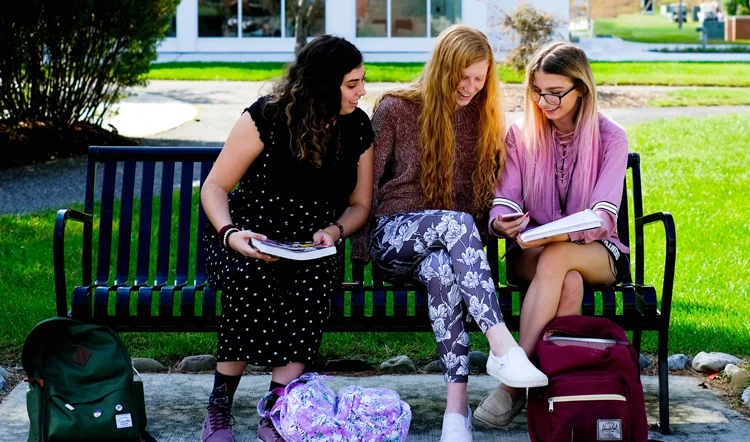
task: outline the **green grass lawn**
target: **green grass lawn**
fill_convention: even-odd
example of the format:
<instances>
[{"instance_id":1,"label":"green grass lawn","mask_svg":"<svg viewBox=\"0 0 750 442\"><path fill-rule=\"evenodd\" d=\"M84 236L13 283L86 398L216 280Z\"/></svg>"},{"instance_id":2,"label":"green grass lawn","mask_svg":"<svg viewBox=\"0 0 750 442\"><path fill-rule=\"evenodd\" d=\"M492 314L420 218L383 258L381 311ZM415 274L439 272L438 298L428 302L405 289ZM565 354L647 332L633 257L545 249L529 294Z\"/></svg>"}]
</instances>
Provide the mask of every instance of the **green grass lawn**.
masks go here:
<instances>
[{"instance_id":1,"label":"green grass lawn","mask_svg":"<svg viewBox=\"0 0 750 442\"><path fill-rule=\"evenodd\" d=\"M644 212L669 211L674 215L677 228L678 250L670 339L670 352L722 351L740 356L750 356L750 298L748 291L750 280L750 224L747 215L750 210L750 201L745 190L750 187L750 173L746 167L750 162L750 120L744 115L661 121L629 127L630 150L641 154L644 191ZM0 304L3 319L0 323L0 362L18 361L24 337L37 322L54 314L54 286L52 270L52 238L55 210L24 216L0 216ZM394 355L407 354L421 363L435 358L435 338L429 333L371 333L349 334L325 334L322 350L326 356L364 358L377 362ZM173 363L185 355L215 352L215 335L210 333L150 334L123 334L134 357L154 357L165 363ZM664 258L664 237L657 225L646 229L646 280L660 288L662 273L660 266ZM68 285L80 280L79 258L75 252L80 245L81 227L70 222L67 242ZM655 352L656 345L653 333L644 333L644 352ZM487 350L486 340L475 332L471 340L475 349Z\"/></svg>"},{"instance_id":2,"label":"green grass lawn","mask_svg":"<svg viewBox=\"0 0 750 442\"><path fill-rule=\"evenodd\" d=\"M666 93L663 98L657 98L649 100L649 105L657 107L692 106L709 106L750 105L750 89L744 88L712 88L708 89L700 88L694 89L679 89Z\"/></svg>"},{"instance_id":3,"label":"green grass lawn","mask_svg":"<svg viewBox=\"0 0 750 442\"><path fill-rule=\"evenodd\" d=\"M636 14L626 14L613 19L602 19L594 21L594 35L609 35L631 41L644 43L687 44L701 44L701 33L696 31L700 24L692 21L685 22L680 30L677 23L672 23L665 17L658 15L651 16ZM710 44L727 43L720 40L710 40Z\"/></svg>"},{"instance_id":4,"label":"green grass lawn","mask_svg":"<svg viewBox=\"0 0 750 442\"><path fill-rule=\"evenodd\" d=\"M592 62L592 69L597 83L605 85L664 85L687 86L750 86L750 63L654 62ZM276 79L282 74L284 67L283 63L173 63L153 64L147 78L154 80L215 80L238 81L263 81ZM423 68L423 63L366 63L367 80L371 82L408 82L417 77ZM500 79L507 83L522 83L523 74L500 66Z\"/></svg>"}]
</instances>

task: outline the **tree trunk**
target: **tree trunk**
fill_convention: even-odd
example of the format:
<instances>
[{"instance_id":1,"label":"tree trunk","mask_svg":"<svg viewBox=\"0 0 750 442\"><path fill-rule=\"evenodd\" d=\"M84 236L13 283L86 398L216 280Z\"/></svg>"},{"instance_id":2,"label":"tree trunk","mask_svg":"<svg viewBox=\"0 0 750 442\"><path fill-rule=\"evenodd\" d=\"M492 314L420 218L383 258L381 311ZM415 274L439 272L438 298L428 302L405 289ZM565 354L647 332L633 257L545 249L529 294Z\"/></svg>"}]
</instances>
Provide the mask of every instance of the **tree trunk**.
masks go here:
<instances>
[{"instance_id":1,"label":"tree trunk","mask_svg":"<svg viewBox=\"0 0 750 442\"><path fill-rule=\"evenodd\" d=\"M307 43L307 28L306 15L308 3L308 0L297 0L297 7L295 21L295 55L298 55L301 50Z\"/></svg>"}]
</instances>

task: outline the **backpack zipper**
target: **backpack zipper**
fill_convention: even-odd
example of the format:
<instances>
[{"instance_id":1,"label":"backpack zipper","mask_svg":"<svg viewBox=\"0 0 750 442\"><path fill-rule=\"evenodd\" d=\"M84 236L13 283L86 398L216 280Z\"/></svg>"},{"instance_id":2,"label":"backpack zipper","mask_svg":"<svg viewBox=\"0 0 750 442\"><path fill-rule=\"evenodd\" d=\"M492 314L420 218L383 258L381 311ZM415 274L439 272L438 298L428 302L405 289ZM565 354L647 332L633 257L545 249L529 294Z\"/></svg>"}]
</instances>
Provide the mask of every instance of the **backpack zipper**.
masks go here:
<instances>
[{"instance_id":1,"label":"backpack zipper","mask_svg":"<svg viewBox=\"0 0 750 442\"><path fill-rule=\"evenodd\" d=\"M593 401L601 400L602 401L621 401L625 402L627 400L624 396L617 394L591 394L587 395L565 396L552 397L548 399L549 408L549 412L554 412L554 402L570 402Z\"/></svg>"}]
</instances>

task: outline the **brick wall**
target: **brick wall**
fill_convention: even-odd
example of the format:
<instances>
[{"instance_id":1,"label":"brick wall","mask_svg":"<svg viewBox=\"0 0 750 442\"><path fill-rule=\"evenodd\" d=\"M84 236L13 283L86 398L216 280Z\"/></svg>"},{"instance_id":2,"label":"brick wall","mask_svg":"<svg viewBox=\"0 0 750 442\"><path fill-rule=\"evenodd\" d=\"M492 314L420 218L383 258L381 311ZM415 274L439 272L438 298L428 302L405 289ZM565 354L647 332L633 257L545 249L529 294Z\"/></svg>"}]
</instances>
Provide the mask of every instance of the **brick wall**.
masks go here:
<instances>
[{"instance_id":1,"label":"brick wall","mask_svg":"<svg viewBox=\"0 0 750 442\"><path fill-rule=\"evenodd\" d=\"M725 41L732 42L739 40L745 40L750 39L750 16L735 16L735 17L726 17L725 34Z\"/></svg>"}]
</instances>

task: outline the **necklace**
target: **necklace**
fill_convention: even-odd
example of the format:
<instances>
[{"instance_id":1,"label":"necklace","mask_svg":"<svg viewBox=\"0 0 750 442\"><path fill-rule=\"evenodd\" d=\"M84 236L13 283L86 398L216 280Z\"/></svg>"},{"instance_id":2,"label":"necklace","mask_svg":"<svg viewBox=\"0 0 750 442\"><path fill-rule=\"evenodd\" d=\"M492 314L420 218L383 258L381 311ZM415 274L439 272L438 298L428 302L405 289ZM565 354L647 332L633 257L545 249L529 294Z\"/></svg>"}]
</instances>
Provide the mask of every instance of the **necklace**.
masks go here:
<instances>
[{"instance_id":1,"label":"necklace","mask_svg":"<svg viewBox=\"0 0 750 442\"><path fill-rule=\"evenodd\" d=\"M565 213L569 195L570 185L577 163L578 156L576 151L570 175L571 179L567 179L564 173L564 162L571 153L568 149L572 146L575 139L574 133L566 134L562 134L553 127L553 135L555 142L555 147L553 151L553 156L555 172L555 188L557 193L560 211L561 214ZM561 158L563 170L558 170L557 149L558 144L562 146L563 150ZM562 194L561 196L560 187L558 184L558 180L565 180L565 191L564 198Z\"/></svg>"}]
</instances>

